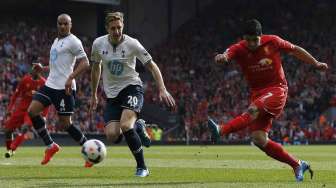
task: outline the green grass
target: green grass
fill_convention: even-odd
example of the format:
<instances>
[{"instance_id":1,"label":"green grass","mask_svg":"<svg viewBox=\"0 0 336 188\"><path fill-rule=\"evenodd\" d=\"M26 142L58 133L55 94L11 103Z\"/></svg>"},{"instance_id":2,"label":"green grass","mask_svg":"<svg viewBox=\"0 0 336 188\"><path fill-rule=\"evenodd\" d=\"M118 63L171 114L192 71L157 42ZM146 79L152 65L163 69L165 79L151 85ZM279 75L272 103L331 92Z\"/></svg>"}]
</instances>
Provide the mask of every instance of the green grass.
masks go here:
<instances>
[{"instance_id":1,"label":"green grass","mask_svg":"<svg viewBox=\"0 0 336 188\"><path fill-rule=\"evenodd\" d=\"M285 148L296 156L309 161L315 171L315 176L313 180L309 180L308 173L303 183L296 183L291 169L286 165L271 159L266 156L255 147L249 146L155 146L145 150L145 158L152 174L146 178L134 178L135 162L126 146L120 147L108 147L108 156L102 163L90 169L83 168L84 162L81 157L80 147L64 147L47 166L41 166L40 162L44 151L44 147L23 147L18 150L13 158L7 159L0 157L0 187L35 187L131 187L207 187L245 187L252 188L269 187L273 188L278 187L336 187L336 146L290 146ZM1 150L4 154L5 150L2 146Z\"/></svg>"}]
</instances>

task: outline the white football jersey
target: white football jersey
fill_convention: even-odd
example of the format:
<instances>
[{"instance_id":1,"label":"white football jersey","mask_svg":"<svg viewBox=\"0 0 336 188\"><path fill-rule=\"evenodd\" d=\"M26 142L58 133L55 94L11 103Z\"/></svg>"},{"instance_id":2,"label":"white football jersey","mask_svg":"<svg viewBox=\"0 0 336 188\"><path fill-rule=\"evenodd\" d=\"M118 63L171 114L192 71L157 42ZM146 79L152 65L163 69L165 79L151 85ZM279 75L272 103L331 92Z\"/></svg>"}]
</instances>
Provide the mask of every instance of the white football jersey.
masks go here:
<instances>
[{"instance_id":1,"label":"white football jersey","mask_svg":"<svg viewBox=\"0 0 336 188\"><path fill-rule=\"evenodd\" d=\"M49 67L50 71L46 82L46 86L55 89L65 89L65 83L69 76L73 71L76 60L87 56L81 42L75 35L71 34L63 38L56 38L53 43L50 52L50 56ZM76 85L75 80L73 80L72 89L76 90Z\"/></svg>"},{"instance_id":2,"label":"white football jersey","mask_svg":"<svg viewBox=\"0 0 336 188\"><path fill-rule=\"evenodd\" d=\"M96 63L102 63L102 67L103 69L102 73L104 90L108 98L113 98L117 96L120 91L129 85L141 85L142 87L142 82L138 74L135 69L136 65L136 58L138 58L144 65L152 59L151 55L147 52L145 48L139 43L139 41L129 36L124 34L123 36L123 40L120 44L116 46L112 46L108 39L108 34L95 39L93 43L91 55L91 60Z\"/></svg>"}]
</instances>

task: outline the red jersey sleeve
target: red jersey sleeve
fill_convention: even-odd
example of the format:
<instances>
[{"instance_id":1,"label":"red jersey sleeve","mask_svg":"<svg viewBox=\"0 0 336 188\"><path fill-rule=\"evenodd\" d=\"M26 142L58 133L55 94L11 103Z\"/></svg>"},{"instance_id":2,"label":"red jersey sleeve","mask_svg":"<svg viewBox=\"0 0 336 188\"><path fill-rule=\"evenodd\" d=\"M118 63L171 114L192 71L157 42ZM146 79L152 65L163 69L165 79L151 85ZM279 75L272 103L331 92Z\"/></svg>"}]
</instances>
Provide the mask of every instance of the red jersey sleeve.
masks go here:
<instances>
[{"instance_id":1,"label":"red jersey sleeve","mask_svg":"<svg viewBox=\"0 0 336 188\"><path fill-rule=\"evenodd\" d=\"M230 61L236 58L238 54L238 52L240 48L239 44L234 44L232 45L228 48L227 49L225 52L227 55L227 60Z\"/></svg>"},{"instance_id":2,"label":"red jersey sleeve","mask_svg":"<svg viewBox=\"0 0 336 188\"><path fill-rule=\"evenodd\" d=\"M293 50L294 50L295 46L295 45L290 42L283 39L278 36L276 36L275 35L274 40L276 44L279 49L285 51L285 52L289 52Z\"/></svg>"}]
</instances>

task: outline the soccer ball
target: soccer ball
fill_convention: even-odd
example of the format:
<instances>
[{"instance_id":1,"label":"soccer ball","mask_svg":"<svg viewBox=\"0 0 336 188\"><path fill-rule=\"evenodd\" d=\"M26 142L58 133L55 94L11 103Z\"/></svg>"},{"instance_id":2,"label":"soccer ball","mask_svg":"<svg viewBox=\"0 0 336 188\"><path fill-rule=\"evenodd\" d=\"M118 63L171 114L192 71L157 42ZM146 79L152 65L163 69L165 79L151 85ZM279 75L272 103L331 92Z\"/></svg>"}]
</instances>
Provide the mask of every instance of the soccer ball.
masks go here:
<instances>
[{"instance_id":1,"label":"soccer ball","mask_svg":"<svg viewBox=\"0 0 336 188\"><path fill-rule=\"evenodd\" d=\"M103 142L100 141L96 139L90 139L83 144L81 153L84 159L85 160L92 163L96 164L102 161L106 156L106 148Z\"/></svg>"}]
</instances>

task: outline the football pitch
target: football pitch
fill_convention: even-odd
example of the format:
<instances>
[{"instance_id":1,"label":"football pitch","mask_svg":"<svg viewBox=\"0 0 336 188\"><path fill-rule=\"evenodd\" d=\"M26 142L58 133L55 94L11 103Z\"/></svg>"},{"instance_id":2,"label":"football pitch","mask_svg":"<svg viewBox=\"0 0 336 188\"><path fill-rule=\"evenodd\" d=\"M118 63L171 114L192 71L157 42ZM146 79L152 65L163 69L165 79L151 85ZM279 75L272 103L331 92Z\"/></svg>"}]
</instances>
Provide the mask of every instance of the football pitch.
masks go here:
<instances>
[{"instance_id":1,"label":"football pitch","mask_svg":"<svg viewBox=\"0 0 336 188\"><path fill-rule=\"evenodd\" d=\"M315 172L314 179L310 180L308 172L303 183L296 183L291 169L286 165L271 159L266 156L255 147L251 146L154 146L145 149L146 161L151 173L149 177L143 178L134 177L135 167L135 162L127 146L111 146L107 148L107 158L101 163L89 169L83 167L84 163L80 151L80 147L62 147L62 149L47 166L41 166L40 163L45 147L23 147L18 150L13 158L7 159L1 156L0 163L0 188L11 187L51 187L55 188L62 187L173 187L187 187L191 188L198 187L212 187L216 188L223 187L259 187L328 187L336 187L336 145L331 146L289 146L285 148L298 157L309 161ZM0 151L1 155L6 151L3 146Z\"/></svg>"}]
</instances>

